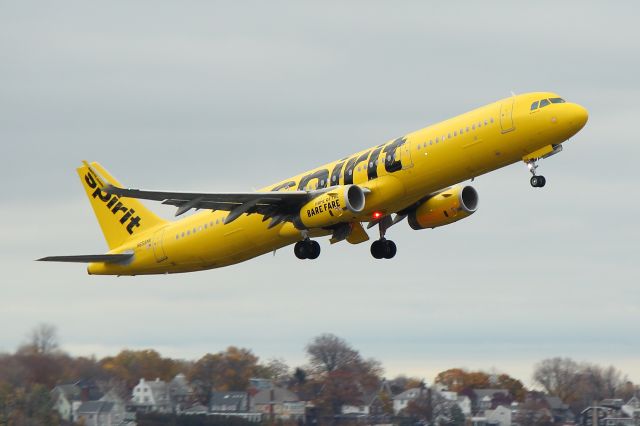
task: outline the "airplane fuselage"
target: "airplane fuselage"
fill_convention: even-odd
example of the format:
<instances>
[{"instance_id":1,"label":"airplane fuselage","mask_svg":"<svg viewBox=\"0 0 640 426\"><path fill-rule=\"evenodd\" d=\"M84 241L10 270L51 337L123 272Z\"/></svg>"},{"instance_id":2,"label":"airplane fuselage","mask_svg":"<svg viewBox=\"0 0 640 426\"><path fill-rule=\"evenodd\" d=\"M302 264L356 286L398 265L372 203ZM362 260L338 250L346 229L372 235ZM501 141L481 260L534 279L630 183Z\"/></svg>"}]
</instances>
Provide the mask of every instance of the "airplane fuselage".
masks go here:
<instances>
[{"instance_id":1,"label":"airplane fuselage","mask_svg":"<svg viewBox=\"0 0 640 426\"><path fill-rule=\"evenodd\" d=\"M533 153L563 143L583 127L587 118L586 109L571 102L555 103L531 110L532 103L539 99L560 98L556 93L539 92L514 96L495 102L380 145L367 149L266 187L264 191L316 190L336 185L355 184L368 191L364 209L353 219L359 222L370 222L374 214L385 215L402 211L430 194L455 184L525 159ZM302 237L301 230L288 221L268 230L268 223L258 214L243 215L229 224L223 224L228 211L203 210L185 218L140 233L133 227L133 238L109 253L134 252L132 260L125 264L91 263L87 269L90 274L130 275L186 272L221 267L244 261L299 241ZM330 230L311 230L311 236L328 235Z\"/></svg>"}]
</instances>

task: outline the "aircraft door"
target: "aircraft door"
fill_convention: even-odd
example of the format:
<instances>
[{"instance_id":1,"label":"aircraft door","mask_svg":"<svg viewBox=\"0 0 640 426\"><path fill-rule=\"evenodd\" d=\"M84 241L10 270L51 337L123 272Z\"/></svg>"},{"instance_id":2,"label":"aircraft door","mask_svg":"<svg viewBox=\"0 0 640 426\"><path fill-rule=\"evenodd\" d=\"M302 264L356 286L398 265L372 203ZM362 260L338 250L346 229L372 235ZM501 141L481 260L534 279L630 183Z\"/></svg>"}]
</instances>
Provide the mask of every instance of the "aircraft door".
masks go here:
<instances>
[{"instance_id":1,"label":"aircraft door","mask_svg":"<svg viewBox=\"0 0 640 426\"><path fill-rule=\"evenodd\" d=\"M152 241L152 245L155 259L159 263L167 259L167 256L164 249L163 244L163 238L165 231L164 227L154 233Z\"/></svg>"},{"instance_id":2,"label":"aircraft door","mask_svg":"<svg viewBox=\"0 0 640 426\"><path fill-rule=\"evenodd\" d=\"M502 133L506 133L514 130L515 128L513 117L513 108L515 100L515 96L509 99L502 102L500 106L500 122Z\"/></svg>"}]
</instances>

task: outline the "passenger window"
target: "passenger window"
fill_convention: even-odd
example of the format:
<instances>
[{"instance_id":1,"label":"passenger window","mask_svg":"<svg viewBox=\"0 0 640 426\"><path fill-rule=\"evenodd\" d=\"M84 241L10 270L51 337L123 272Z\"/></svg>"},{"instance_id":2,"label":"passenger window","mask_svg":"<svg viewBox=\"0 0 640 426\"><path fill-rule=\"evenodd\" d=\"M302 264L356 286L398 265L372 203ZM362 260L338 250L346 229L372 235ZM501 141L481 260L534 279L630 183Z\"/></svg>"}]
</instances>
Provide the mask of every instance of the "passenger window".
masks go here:
<instances>
[{"instance_id":1,"label":"passenger window","mask_svg":"<svg viewBox=\"0 0 640 426\"><path fill-rule=\"evenodd\" d=\"M551 103L565 103L566 101L564 99L560 98L551 98L549 99Z\"/></svg>"},{"instance_id":2,"label":"passenger window","mask_svg":"<svg viewBox=\"0 0 640 426\"><path fill-rule=\"evenodd\" d=\"M490 119L491 124L492 123L494 123L494 119L492 116Z\"/></svg>"},{"instance_id":3,"label":"passenger window","mask_svg":"<svg viewBox=\"0 0 640 426\"><path fill-rule=\"evenodd\" d=\"M531 104L531 111L536 110L538 107L539 101L536 101Z\"/></svg>"},{"instance_id":4,"label":"passenger window","mask_svg":"<svg viewBox=\"0 0 640 426\"><path fill-rule=\"evenodd\" d=\"M550 104L549 100L545 99L544 99L540 101L539 108L545 107L546 106Z\"/></svg>"}]
</instances>

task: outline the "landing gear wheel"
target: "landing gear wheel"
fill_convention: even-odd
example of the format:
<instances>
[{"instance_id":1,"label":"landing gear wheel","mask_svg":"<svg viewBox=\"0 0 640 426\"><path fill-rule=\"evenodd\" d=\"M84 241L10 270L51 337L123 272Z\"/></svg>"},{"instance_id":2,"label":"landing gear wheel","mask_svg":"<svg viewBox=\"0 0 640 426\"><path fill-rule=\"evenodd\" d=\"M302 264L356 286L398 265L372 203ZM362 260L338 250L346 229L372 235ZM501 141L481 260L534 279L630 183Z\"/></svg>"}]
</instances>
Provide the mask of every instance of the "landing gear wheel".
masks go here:
<instances>
[{"instance_id":1,"label":"landing gear wheel","mask_svg":"<svg viewBox=\"0 0 640 426\"><path fill-rule=\"evenodd\" d=\"M298 241L294 246L294 252L295 256L299 259L315 259L319 257L321 250L319 243L317 241L309 240Z\"/></svg>"},{"instance_id":2,"label":"landing gear wheel","mask_svg":"<svg viewBox=\"0 0 640 426\"><path fill-rule=\"evenodd\" d=\"M304 241L298 241L294 246L294 253L297 258L303 260L301 259L306 259L306 251L304 250L305 246Z\"/></svg>"},{"instance_id":3,"label":"landing gear wheel","mask_svg":"<svg viewBox=\"0 0 640 426\"><path fill-rule=\"evenodd\" d=\"M377 259L381 259L386 256L385 255L386 251L386 246L385 241L387 240L375 240L371 245L371 250L370 250L373 257Z\"/></svg>"},{"instance_id":4,"label":"landing gear wheel","mask_svg":"<svg viewBox=\"0 0 640 426\"><path fill-rule=\"evenodd\" d=\"M396 245L393 241L384 239L380 239L373 242L371 246L371 253L374 258L379 259L390 259L394 257L397 253L397 249Z\"/></svg>"},{"instance_id":5,"label":"landing gear wheel","mask_svg":"<svg viewBox=\"0 0 640 426\"><path fill-rule=\"evenodd\" d=\"M535 187L540 188L545 186L546 182L546 181L545 177L540 175L541 176L532 176L530 180L531 187Z\"/></svg>"},{"instance_id":6,"label":"landing gear wheel","mask_svg":"<svg viewBox=\"0 0 640 426\"><path fill-rule=\"evenodd\" d=\"M393 241L389 240L385 240L385 253L384 258L386 259L390 259L394 257L396 255L397 251L397 247L395 243Z\"/></svg>"},{"instance_id":7,"label":"landing gear wheel","mask_svg":"<svg viewBox=\"0 0 640 426\"><path fill-rule=\"evenodd\" d=\"M320 254L321 250L319 243L317 241L309 240L307 246L308 244L308 254L307 258L312 260L318 258Z\"/></svg>"}]
</instances>

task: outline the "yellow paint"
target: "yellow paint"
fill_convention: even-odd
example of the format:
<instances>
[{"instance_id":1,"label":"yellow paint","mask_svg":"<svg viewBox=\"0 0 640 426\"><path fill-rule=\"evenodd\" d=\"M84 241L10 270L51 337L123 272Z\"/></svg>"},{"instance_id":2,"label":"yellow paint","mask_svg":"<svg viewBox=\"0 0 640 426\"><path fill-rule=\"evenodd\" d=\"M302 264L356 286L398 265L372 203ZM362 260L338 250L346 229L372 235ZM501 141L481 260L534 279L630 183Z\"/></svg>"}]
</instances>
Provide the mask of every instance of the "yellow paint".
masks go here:
<instances>
[{"instance_id":1,"label":"yellow paint","mask_svg":"<svg viewBox=\"0 0 640 426\"><path fill-rule=\"evenodd\" d=\"M587 119L587 110L575 103L556 103L531 111L531 104L541 99L558 98L555 93L539 92L509 97L406 135L406 143L392 153L403 163L397 171L388 173L382 160L375 166L378 178L367 180L367 158L353 169L353 183L368 191L365 207L360 214L348 213L357 227L351 242L363 242L366 235L357 222L369 222L374 211L389 214L406 209L431 194L460 182L525 159L544 155L551 145L563 143L583 127ZM135 199L123 198L122 204L133 209L140 218L139 225L127 230L128 221L120 223L121 215L113 213L99 197L93 197L94 190L84 176L92 173L85 164L78 171L112 253L134 252L133 260L127 264L92 263L87 267L90 274L134 275L187 272L225 266L244 261L291 244L303 238L303 234L290 223L284 223L267 230L268 223L259 214L243 215L229 224L223 224L227 211L202 211L173 222L162 221ZM278 183L293 181L297 184L287 190L295 190L301 178L316 170L328 169L330 174L339 160ZM97 172L116 185L117 181L96 163L91 163ZM309 229L309 236L330 235L331 231L324 229ZM307 190L320 186L317 178L307 183ZM374 147L346 158L357 158L377 147ZM330 181L331 185L345 185L342 174L338 181ZM271 185L261 190L269 191L277 185Z\"/></svg>"}]
</instances>

